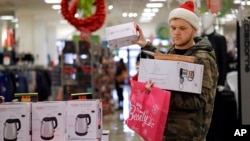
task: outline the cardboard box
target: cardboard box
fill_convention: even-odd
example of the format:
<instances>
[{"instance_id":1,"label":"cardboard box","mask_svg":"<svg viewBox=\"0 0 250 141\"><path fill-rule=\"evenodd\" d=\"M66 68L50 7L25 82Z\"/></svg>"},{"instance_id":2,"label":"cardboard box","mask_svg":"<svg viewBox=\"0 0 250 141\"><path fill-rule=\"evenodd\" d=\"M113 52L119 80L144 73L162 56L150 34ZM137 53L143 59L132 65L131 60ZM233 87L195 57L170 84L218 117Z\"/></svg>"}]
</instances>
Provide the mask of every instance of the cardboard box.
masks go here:
<instances>
[{"instance_id":1,"label":"cardboard box","mask_svg":"<svg viewBox=\"0 0 250 141\"><path fill-rule=\"evenodd\" d=\"M66 105L67 115L67 131L66 135L68 140L77 140L94 139L101 138L102 132L102 105L101 100L96 100L92 99L94 100L77 100L67 101L67 107Z\"/></svg>"},{"instance_id":2,"label":"cardboard box","mask_svg":"<svg viewBox=\"0 0 250 141\"><path fill-rule=\"evenodd\" d=\"M123 47L127 46L132 45L132 41L138 40L137 39L137 33L135 27L135 23L133 22L129 22L131 23L127 23L113 26L109 27L106 27L106 38L108 43L108 47L111 49L114 49Z\"/></svg>"},{"instance_id":3,"label":"cardboard box","mask_svg":"<svg viewBox=\"0 0 250 141\"><path fill-rule=\"evenodd\" d=\"M47 140L60 141L64 141L66 137L65 135L66 129L66 102L64 101L49 101L47 102L40 102L32 103L32 141L42 141Z\"/></svg>"},{"instance_id":4,"label":"cardboard box","mask_svg":"<svg viewBox=\"0 0 250 141\"><path fill-rule=\"evenodd\" d=\"M9 103L0 104L0 140L26 141L30 141L31 139L31 105L30 103L20 102L7 102Z\"/></svg>"},{"instance_id":5,"label":"cardboard box","mask_svg":"<svg viewBox=\"0 0 250 141\"><path fill-rule=\"evenodd\" d=\"M143 57L140 61L138 81L143 82L147 82L145 81L151 80L154 84L156 86L163 89L170 90L189 92L199 94L201 93L203 76L203 70L204 66L203 65L185 62L179 61L162 60L150 59L143 59Z\"/></svg>"}]
</instances>

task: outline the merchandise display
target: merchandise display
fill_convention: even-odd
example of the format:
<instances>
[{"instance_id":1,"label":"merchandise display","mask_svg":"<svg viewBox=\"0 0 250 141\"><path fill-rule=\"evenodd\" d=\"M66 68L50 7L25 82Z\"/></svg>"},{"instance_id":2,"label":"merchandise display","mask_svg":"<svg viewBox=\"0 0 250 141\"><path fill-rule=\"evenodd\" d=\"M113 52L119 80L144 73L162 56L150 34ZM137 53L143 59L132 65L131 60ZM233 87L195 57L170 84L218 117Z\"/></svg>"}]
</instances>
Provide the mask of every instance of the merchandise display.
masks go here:
<instances>
[{"instance_id":1,"label":"merchandise display","mask_svg":"<svg viewBox=\"0 0 250 141\"><path fill-rule=\"evenodd\" d=\"M30 135L31 129L31 104L29 103L22 102L19 102L15 103L6 103L0 104L0 134L0 140L7 141L30 141L31 139L31 133Z\"/></svg>"},{"instance_id":2,"label":"merchandise display","mask_svg":"<svg viewBox=\"0 0 250 141\"><path fill-rule=\"evenodd\" d=\"M65 120L66 113L65 108L66 110L66 106L65 102L34 102L36 103L32 103L32 121L31 119L32 127L32 140L34 141L53 140L51 139L58 140L64 140L65 138L65 126L66 118Z\"/></svg>"},{"instance_id":3,"label":"merchandise display","mask_svg":"<svg viewBox=\"0 0 250 141\"><path fill-rule=\"evenodd\" d=\"M100 100L81 100L77 101L67 101L67 105L66 109L67 113L66 120L67 118L66 128L67 130L66 135L67 139L90 139L101 138L102 132L102 104Z\"/></svg>"},{"instance_id":4,"label":"merchandise display","mask_svg":"<svg viewBox=\"0 0 250 141\"><path fill-rule=\"evenodd\" d=\"M161 139L169 141L169 136L176 137L180 140L186 137L204 136L206 141L229 140L236 136L237 132L248 131L235 140L240 140L245 137L250 139L250 106L249 101L250 97L248 85L250 68L250 9L250 0L125 0L59 0L58 2L46 3L50 0L35 1L27 0L18 1L12 0L2 0L0 4L0 114L0 141L140 141L144 140L157 141ZM181 44L194 37L194 42L188 42L193 46L200 45L197 41L203 38L213 47L216 56L202 59L206 52L190 53ZM165 102L163 97L147 98L154 95L145 88L144 83L152 82L152 87L161 89L157 94L171 91L171 98ZM117 77L119 59L124 61L127 70ZM170 116L166 118L157 113L168 107L166 103L170 103ZM217 62L219 77L217 84L213 83L217 71L207 71L214 69ZM143 87L139 88L130 80L136 77L138 83L143 83ZM203 93L212 93L211 87L217 87L215 95L204 96ZM145 91L148 95L142 97L137 94ZM148 103L141 104L140 100L148 99ZM183 1L193 5L180 5ZM191 25L193 34L189 36L190 30L189 25ZM147 45L156 47L144 50ZM161 103L165 103L165 108L159 108ZM197 117L203 114L199 120L191 120ZM143 30L142 38L138 27ZM14 19L4 19L10 15ZM61 9L54 9L56 4ZM170 21L177 21L172 25ZM185 56L180 54L191 55L195 56ZM200 65L200 63L212 65ZM185 96L179 95L185 92ZM202 125L202 129L196 128ZM128 121L133 123L129 126ZM135 125L135 121L140 123Z\"/></svg>"},{"instance_id":5,"label":"merchandise display","mask_svg":"<svg viewBox=\"0 0 250 141\"><path fill-rule=\"evenodd\" d=\"M0 134L0 140L9 141L41 141L48 140L55 141L82 140L80 141L96 140L101 141L102 136L105 136L106 140L107 141L108 136L109 132L107 131L103 132L103 122L102 103L100 99L93 99L91 100L54 101L44 102L9 102L0 104L0 114L2 115L0 118L0 132L4 134Z\"/></svg>"}]
</instances>

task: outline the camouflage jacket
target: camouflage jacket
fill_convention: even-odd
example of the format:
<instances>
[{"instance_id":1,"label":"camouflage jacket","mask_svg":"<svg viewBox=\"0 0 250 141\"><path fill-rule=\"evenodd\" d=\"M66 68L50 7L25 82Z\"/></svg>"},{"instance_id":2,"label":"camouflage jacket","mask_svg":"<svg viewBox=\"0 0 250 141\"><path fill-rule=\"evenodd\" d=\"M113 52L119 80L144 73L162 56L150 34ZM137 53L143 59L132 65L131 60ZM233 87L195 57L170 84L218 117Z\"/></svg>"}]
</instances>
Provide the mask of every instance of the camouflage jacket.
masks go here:
<instances>
[{"instance_id":1,"label":"camouflage jacket","mask_svg":"<svg viewBox=\"0 0 250 141\"><path fill-rule=\"evenodd\" d=\"M197 94L175 91L171 91L171 98L168 118L167 120L166 129L164 134L166 141L200 141L205 140L211 121L213 111L214 103L216 88L217 88L218 72L216 61L215 53L209 41L200 37L196 37L195 40L196 44L192 47L188 49L184 55L191 56L196 56L196 61L195 63L204 65L204 70L202 86L202 90L201 94ZM143 50L148 50L156 52L156 48L151 45L147 45ZM175 54L175 50L174 47L169 49L167 53L171 54Z\"/></svg>"}]
</instances>

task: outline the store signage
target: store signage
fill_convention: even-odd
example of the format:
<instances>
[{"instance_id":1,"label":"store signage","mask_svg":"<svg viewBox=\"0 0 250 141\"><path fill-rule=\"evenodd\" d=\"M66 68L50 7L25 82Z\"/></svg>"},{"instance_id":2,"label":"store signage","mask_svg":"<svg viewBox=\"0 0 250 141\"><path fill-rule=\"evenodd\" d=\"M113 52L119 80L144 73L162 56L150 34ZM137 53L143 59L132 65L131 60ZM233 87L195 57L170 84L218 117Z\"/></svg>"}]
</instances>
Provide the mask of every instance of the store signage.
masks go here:
<instances>
[{"instance_id":1,"label":"store signage","mask_svg":"<svg viewBox=\"0 0 250 141\"><path fill-rule=\"evenodd\" d=\"M237 36L239 46L238 49L239 53L238 54L239 58L238 63L239 63L238 72L239 72L238 79L239 85L238 83L239 95L239 101L240 113L241 121L243 125L250 125L250 105L249 101L250 97L249 89L250 75L250 21L246 20L245 19L242 23L242 27L238 25L238 33L239 31L238 38Z\"/></svg>"},{"instance_id":2,"label":"store signage","mask_svg":"<svg viewBox=\"0 0 250 141\"><path fill-rule=\"evenodd\" d=\"M243 30L244 32L243 37L244 35L243 49L245 61L244 62L244 67L245 65L244 69L246 73L249 73L250 69L250 50L249 52L250 48L250 23L248 22L244 22L243 26L244 30Z\"/></svg>"},{"instance_id":3,"label":"store signage","mask_svg":"<svg viewBox=\"0 0 250 141\"><path fill-rule=\"evenodd\" d=\"M14 99L15 99L20 102L37 102L38 100L38 93L15 93L14 95Z\"/></svg>"},{"instance_id":4,"label":"store signage","mask_svg":"<svg viewBox=\"0 0 250 141\"><path fill-rule=\"evenodd\" d=\"M70 95L70 99L73 100L81 100L92 99L92 93L73 93Z\"/></svg>"}]
</instances>

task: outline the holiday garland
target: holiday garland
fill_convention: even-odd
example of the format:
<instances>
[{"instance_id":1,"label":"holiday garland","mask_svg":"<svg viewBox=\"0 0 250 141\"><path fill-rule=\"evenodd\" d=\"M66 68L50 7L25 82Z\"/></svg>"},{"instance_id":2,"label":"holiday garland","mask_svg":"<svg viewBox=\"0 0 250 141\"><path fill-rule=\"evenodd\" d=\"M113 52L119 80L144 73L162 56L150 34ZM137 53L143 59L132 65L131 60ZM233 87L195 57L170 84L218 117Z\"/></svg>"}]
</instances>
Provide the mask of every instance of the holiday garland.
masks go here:
<instances>
[{"instance_id":1,"label":"holiday garland","mask_svg":"<svg viewBox=\"0 0 250 141\"><path fill-rule=\"evenodd\" d=\"M95 0L94 5L96 6L96 10L94 14L92 16L84 17L75 17L76 12L79 7L78 5L84 1L88 1L86 0L74 0L74 1L70 3L71 0L62 0L61 3L61 12L65 19L78 30L81 31L85 30L86 31L93 32L99 29L104 23L106 17L106 13L105 0Z\"/></svg>"}]
</instances>

